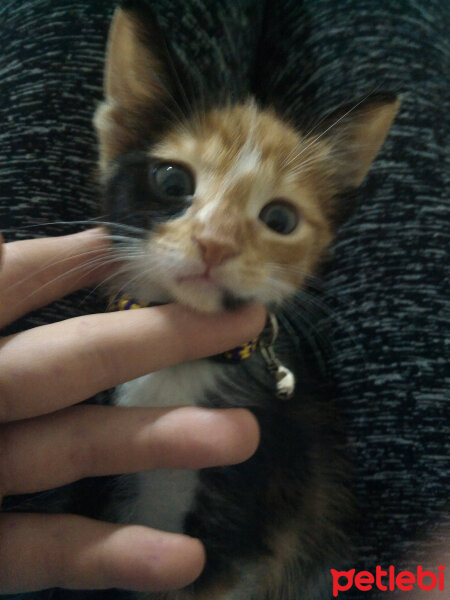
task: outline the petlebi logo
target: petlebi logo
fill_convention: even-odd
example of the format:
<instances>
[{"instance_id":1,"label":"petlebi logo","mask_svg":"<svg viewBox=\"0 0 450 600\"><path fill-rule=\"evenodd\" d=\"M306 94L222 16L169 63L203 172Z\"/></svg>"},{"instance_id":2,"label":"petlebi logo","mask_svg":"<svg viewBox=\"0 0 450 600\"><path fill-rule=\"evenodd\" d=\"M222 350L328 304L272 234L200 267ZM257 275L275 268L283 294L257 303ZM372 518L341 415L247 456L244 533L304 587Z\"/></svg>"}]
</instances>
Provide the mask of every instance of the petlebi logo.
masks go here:
<instances>
[{"instance_id":1,"label":"petlebi logo","mask_svg":"<svg viewBox=\"0 0 450 600\"><path fill-rule=\"evenodd\" d=\"M431 591L437 589L443 592L445 583L444 578L446 566L442 564L437 567L437 573L424 569L419 565L416 572L408 571L401 571L397 572L394 566L389 566L387 570L383 570L381 566L376 566L375 572L365 571L356 572L356 568L348 571L339 571L334 569L330 569L333 581L333 597L338 597L340 592L346 591L352 588L353 586L362 591L369 591L375 588L381 591L410 591L417 588L426 591Z\"/></svg>"}]
</instances>

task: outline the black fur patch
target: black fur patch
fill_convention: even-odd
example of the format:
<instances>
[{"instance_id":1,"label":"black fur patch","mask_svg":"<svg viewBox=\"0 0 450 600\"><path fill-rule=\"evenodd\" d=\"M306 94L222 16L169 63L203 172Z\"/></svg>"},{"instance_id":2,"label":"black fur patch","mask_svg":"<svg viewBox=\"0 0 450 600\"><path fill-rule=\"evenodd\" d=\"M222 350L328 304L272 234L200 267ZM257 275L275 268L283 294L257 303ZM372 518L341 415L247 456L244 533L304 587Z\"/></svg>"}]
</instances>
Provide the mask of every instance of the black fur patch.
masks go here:
<instances>
[{"instance_id":1,"label":"black fur patch","mask_svg":"<svg viewBox=\"0 0 450 600\"><path fill-rule=\"evenodd\" d=\"M172 199L162 198L151 184L151 175L155 162L143 152L132 152L119 157L114 164L113 170L103 189L103 206L107 216L106 219L111 222L128 225L140 229L143 237L158 224L179 216L188 208L189 202L185 199Z\"/></svg>"},{"instance_id":2,"label":"black fur patch","mask_svg":"<svg viewBox=\"0 0 450 600\"><path fill-rule=\"evenodd\" d=\"M228 376L232 384L215 390L210 406L228 407L245 406L251 409L260 423L261 433L260 445L255 455L248 461L235 466L202 470L195 504L185 520L185 532L201 539L207 551L207 564L201 576L192 586L192 590L203 591L213 582L231 585L247 562L260 561L273 556L272 541L284 531L293 529L301 539L308 540L308 557L298 556L299 566L292 583L302 590L307 583L300 564L303 560L326 564L337 560L345 529L346 513L350 508L345 501L345 462L337 449L342 445L342 438L331 407L329 386L312 379L312 372L300 373L299 364L290 364L301 384L290 401L282 402L275 397L273 377L267 372L262 361L257 356L234 367ZM326 479L334 496L323 499L324 514L320 512L314 501L316 485L322 486ZM336 513L328 508L335 503L341 506ZM333 527L329 527L328 518L332 514Z\"/></svg>"}]
</instances>

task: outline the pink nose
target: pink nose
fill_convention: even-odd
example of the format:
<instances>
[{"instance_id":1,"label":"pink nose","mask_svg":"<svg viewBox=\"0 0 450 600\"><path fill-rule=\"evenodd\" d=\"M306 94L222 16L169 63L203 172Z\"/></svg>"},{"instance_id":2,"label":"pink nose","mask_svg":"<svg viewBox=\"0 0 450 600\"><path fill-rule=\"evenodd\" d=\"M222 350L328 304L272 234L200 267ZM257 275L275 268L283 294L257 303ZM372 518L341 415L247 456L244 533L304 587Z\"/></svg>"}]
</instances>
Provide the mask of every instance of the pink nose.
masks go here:
<instances>
[{"instance_id":1,"label":"pink nose","mask_svg":"<svg viewBox=\"0 0 450 600\"><path fill-rule=\"evenodd\" d=\"M198 245L202 256L203 262L209 267L215 267L222 264L231 258L237 255L237 246L231 241L213 238L215 237L200 236L194 238Z\"/></svg>"}]
</instances>

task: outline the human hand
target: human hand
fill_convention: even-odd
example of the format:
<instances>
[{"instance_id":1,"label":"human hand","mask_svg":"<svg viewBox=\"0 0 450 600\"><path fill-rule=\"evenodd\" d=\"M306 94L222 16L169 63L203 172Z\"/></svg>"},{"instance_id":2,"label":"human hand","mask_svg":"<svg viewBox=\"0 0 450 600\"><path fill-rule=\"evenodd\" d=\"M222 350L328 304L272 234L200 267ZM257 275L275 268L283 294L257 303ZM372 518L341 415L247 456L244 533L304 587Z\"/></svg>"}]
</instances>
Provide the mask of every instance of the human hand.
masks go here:
<instances>
[{"instance_id":1,"label":"human hand","mask_svg":"<svg viewBox=\"0 0 450 600\"><path fill-rule=\"evenodd\" d=\"M0 338L0 496L37 492L86 477L139 471L157 467L196 468L237 463L251 456L258 444L258 427L252 414L242 410L216 410L188 407L169 409L125 408L76 404L94 394L154 370L220 352L255 337L264 325L264 309L249 307L217 316L196 314L176 304L158 307L79 317ZM0 593L19 593L54 587L97 589L115 587L145 591L177 588L187 585L201 573L205 558L202 543L187 536L156 531L140 526L127 526L98 522L80 516L0 513ZM0 244L0 328L32 310L84 286L99 283L108 271L108 243L99 229L68 236Z\"/></svg>"}]
</instances>

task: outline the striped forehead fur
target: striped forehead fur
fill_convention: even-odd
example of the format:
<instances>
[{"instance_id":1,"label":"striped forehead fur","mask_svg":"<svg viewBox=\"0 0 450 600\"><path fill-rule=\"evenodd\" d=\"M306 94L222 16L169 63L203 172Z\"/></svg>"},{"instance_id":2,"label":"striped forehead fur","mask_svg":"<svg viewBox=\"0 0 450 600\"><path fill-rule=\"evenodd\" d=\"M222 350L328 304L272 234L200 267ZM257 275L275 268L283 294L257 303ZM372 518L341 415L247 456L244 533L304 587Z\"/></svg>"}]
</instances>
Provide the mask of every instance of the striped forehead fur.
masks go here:
<instances>
[{"instance_id":1,"label":"striped forehead fur","mask_svg":"<svg viewBox=\"0 0 450 600\"><path fill-rule=\"evenodd\" d=\"M183 128L175 128L150 152L158 157L187 163L199 174L198 183L201 187L207 187L209 203L218 199L213 196L214 181L220 181L219 195L223 199L231 191L248 189L248 183L252 181L255 188L267 187L254 191L268 195L279 193L283 183L295 193L301 186L318 191L318 198L311 204L303 197L305 211L310 211L311 218L321 220L321 211L317 211L317 200L322 201L321 191L325 164L331 151L327 143L303 139L295 129L280 119L270 110L260 110L253 101L214 110L197 118ZM245 195L238 200L240 205L249 197ZM199 188L198 195L202 195Z\"/></svg>"},{"instance_id":2,"label":"striped forehead fur","mask_svg":"<svg viewBox=\"0 0 450 600\"><path fill-rule=\"evenodd\" d=\"M358 186L364 177L396 111L396 104L384 106L382 115L361 107L345 127L345 135L338 133L344 119L335 119L321 132L304 135L270 109L260 109L254 101L213 109L172 125L150 141L146 150L149 164L159 161L183 165L191 171L195 181L194 192L187 209L178 217L153 223L147 251L141 266L166 281L171 296L200 310L218 310L226 292L239 299L278 303L301 287L306 277L313 273L332 239L339 215L347 212L345 203L335 201L340 194ZM211 268L218 286L209 291L192 282L185 284L184 272L210 274ZM266 222L266 216L275 208L283 229L289 214L296 221L289 231L278 230L278 221ZM147 194L143 191L138 201L140 208ZM365 131L371 132L367 141ZM371 152L362 152L366 146Z\"/></svg>"},{"instance_id":3,"label":"striped forehead fur","mask_svg":"<svg viewBox=\"0 0 450 600\"><path fill-rule=\"evenodd\" d=\"M300 169L298 156L306 146L298 132L282 121L272 112L259 110L253 101L244 104L214 110L181 127L174 129L149 151L152 156L185 164L193 170L196 180L196 188L191 208L183 217L161 225L152 238L160 247L177 248L192 262L198 260L198 247L191 241L203 236L233 248L237 258L221 267L221 274L241 296L245 297L258 288L259 299L278 300L293 292L315 267L331 237L330 227L315 192L320 185L314 181L314 169L323 172L319 165L327 151L325 145L319 149L314 144L307 148L302 159L310 161L306 170ZM280 236L265 226L258 218L263 206L275 199L286 199L296 206L303 224L292 235Z\"/></svg>"}]
</instances>

